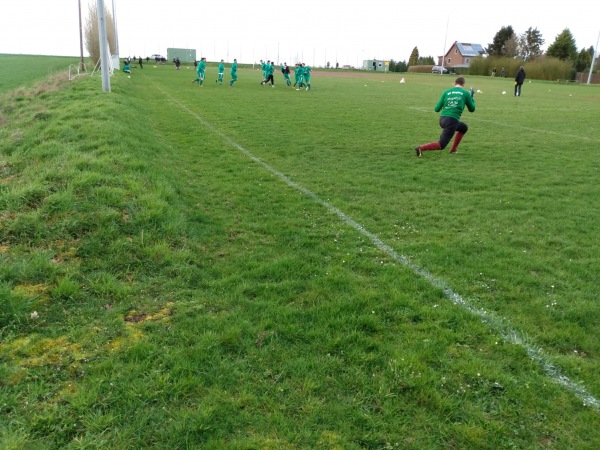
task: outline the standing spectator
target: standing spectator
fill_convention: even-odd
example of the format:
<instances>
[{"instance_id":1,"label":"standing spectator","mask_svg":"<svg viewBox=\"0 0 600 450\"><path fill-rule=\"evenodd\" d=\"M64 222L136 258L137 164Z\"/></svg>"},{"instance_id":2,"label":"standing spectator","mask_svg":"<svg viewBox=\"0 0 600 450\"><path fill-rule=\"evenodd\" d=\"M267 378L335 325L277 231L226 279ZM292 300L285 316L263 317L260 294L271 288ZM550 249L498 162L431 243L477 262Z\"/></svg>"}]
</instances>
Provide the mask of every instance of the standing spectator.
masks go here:
<instances>
[{"instance_id":1,"label":"standing spectator","mask_svg":"<svg viewBox=\"0 0 600 450\"><path fill-rule=\"evenodd\" d=\"M237 75L237 59L234 59L234 61L232 64L230 71L231 78L232 78L229 83L229 87L233 87L234 82L236 82L238 78Z\"/></svg>"},{"instance_id":2,"label":"standing spectator","mask_svg":"<svg viewBox=\"0 0 600 450\"><path fill-rule=\"evenodd\" d=\"M521 87L526 77L525 71L523 66L521 66L518 71L515 77L515 83L514 96L520 96L521 94Z\"/></svg>"},{"instance_id":3,"label":"standing spectator","mask_svg":"<svg viewBox=\"0 0 600 450\"><path fill-rule=\"evenodd\" d=\"M441 150L445 148L456 133L450 152L456 154L458 145L468 130L468 126L459 120L466 106L470 112L474 112L476 106L474 100L474 90L468 91L464 88L465 80L463 77L458 77L455 81L455 86L444 91L434 108L435 112L441 112L439 120L439 125L443 129L438 141L418 146L415 149L417 158L422 156L422 151L433 150Z\"/></svg>"},{"instance_id":4,"label":"standing spectator","mask_svg":"<svg viewBox=\"0 0 600 450\"><path fill-rule=\"evenodd\" d=\"M138 62L141 69L143 69L143 60L141 56L140 55Z\"/></svg>"},{"instance_id":5,"label":"standing spectator","mask_svg":"<svg viewBox=\"0 0 600 450\"><path fill-rule=\"evenodd\" d=\"M503 66L501 69L501 77L504 78L505 76L505 70Z\"/></svg>"},{"instance_id":6,"label":"standing spectator","mask_svg":"<svg viewBox=\"0 0 600 450\"><path fill-rule=\"evenodd\" d=\"M176 66L176 70L180 70L180 65L181 63L179 58L177 56L174 60L175 66Z\"/></svg>"},{"instance_id":7,"label":"standing spectator","mask_svg":"<svg viewBox=\"0 0 600 450\"><path fill-rule=\"evenodd\" d=\"M222 58L218 67L218 77L216 81L215 79L216 84L217 82L221 85L222 85L224 77L224 72L225 68L224 61Z\"/></svg>"},{"instance_id":8,"label":"standing spectator","mask_svg":"<svg viewBox=\"0 0 600 450\"><path fill-rule=\"evenodd\" d=\"M495 77L496 75L496 69L495 66L492 70L492 75L490 76Z\"/></svg>"}]
</instances>

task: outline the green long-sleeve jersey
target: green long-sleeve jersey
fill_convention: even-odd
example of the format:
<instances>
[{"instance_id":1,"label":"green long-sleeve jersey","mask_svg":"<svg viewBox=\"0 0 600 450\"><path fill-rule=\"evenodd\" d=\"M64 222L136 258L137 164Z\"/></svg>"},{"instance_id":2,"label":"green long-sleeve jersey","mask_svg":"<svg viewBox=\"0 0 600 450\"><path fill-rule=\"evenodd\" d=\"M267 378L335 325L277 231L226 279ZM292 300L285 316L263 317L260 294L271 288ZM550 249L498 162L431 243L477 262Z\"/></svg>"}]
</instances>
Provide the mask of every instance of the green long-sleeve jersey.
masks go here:
<instances>
[{"instance_id":1,"label":"green long-sleeve jersey","mask_svg":"<svg viewBox=\"0 0 600 450\"><path fill-rule=\"evenodd\" d=\"M444 91L434 108L436 112L441 112L441 116L452 117L460 121L460 119L465 107L466 106L470 112L475 112L475 102L469 91L459 86L455 86Z\"/></svg>"}]
</instances>

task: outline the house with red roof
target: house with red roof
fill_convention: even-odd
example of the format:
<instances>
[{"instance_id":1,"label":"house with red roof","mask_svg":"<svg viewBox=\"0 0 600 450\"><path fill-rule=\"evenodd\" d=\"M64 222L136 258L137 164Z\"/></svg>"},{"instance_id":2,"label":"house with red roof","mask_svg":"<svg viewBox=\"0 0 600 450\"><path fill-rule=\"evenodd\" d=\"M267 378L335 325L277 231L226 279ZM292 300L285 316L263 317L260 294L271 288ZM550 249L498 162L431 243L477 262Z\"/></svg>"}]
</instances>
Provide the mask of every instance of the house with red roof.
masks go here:
<instances>
[{"instance_id":1,"label":"house with red roof","mask_svg":"<svg viewBox=\"0 0 600 450\"><path fill-rule=\"evenodd\" d=\"M471 60L486 53L482 45L478 44L464 43L456 41L453 44L444 56L438 56L438 65L442 65L448 69L455 68L465 68L469 67Z\"/></svg>"}]
</instances>

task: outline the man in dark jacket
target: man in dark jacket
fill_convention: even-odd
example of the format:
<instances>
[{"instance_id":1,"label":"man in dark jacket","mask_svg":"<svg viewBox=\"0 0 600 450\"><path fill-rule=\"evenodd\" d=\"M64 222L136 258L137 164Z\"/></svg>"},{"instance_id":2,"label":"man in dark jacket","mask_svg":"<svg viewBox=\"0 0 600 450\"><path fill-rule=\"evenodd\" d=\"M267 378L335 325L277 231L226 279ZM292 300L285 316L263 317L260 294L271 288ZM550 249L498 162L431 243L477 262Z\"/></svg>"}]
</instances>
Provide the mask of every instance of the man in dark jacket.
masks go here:
<instances>
[{"instance_id":1,"label":"man in dark jacket","mask_svg":"<svg viewBox=\"0 0 600 450\"><path fill-rule=\"evenodd\" d=\"M515 77L515 81L514 96L520 96L521 94L521 87L525 79L526 75L523 66L521 66L517 73Z\"/></svg>"}]
</instances>

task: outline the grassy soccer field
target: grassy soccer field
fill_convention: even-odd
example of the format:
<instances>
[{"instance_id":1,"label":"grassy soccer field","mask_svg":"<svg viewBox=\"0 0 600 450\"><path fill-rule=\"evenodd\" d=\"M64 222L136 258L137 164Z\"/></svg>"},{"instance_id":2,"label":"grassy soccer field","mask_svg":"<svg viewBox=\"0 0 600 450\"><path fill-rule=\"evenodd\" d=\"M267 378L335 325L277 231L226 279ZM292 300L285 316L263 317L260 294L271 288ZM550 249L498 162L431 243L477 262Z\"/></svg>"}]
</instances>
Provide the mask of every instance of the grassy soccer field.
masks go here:
<instances>
[{"instance_id":1,"label":"grassy soccer field","mask_svg":"<svg viewBox=\"0 0 600 450\"><path fill-rule=\"evenodd\" d=\"M193 86L194 68L147 65L128 76L118 71L111 79L112 93L102 93L100 76L7 90L0 100L0 448L229 448L233 449L542 448L598 448L600 444L600 314L598 308L600 253L598 87L526 81L520 98L512 97L512 79L466 77L476 90L477 112L462 115L470 129L455 156L440 150L415 158L414 146L438 139L440 130L432 107L454 76L313 72L311 91L286 88L279 73L274 88L260 86L260 72L243 68L234 87L215 85L216 68L210 65L204 87Z\"/></svg>"},{"instance_id":2,"label":"grassy soccer field","mask_svg":"<svg viewBox=\"0 0 600 450\"><path fill-rule=\"evenodd\" d=\"M77 66L81 60L77 58L56 56L50 57L43 57L28 55L12 55L0 54L0 60L2 64L0 82L0 94L18 88L29 88L35 83L46 79L50 76L60 72L62 77L68 78L68 68L71 64Z\"/></svg>"}]
</instances>

